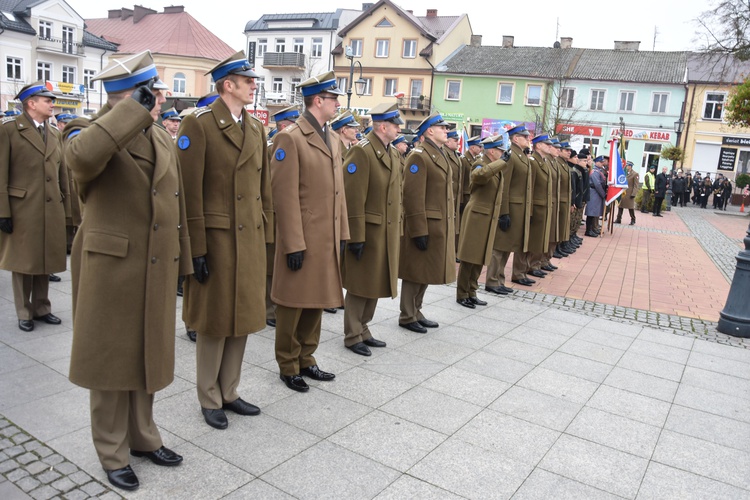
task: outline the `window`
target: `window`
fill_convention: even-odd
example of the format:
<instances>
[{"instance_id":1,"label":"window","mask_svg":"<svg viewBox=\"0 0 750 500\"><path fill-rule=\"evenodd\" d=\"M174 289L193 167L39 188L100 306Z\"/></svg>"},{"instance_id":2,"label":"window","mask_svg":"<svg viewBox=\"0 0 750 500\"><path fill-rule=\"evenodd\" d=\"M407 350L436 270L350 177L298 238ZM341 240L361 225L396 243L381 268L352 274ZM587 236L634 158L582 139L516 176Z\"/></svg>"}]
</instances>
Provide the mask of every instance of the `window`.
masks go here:
<instances>
[{"instance_id":1,"label":"window","mask_svg":"<svg viewBox=\"0 0 750 500\"><path fill-rule=\"evenodd\" d=\"M597 150L600 142L599 138L584 137L584 147L589 149L594 155Z\"/></svg>"},{"instance_id":2,"label":"window","mask_svg":"<svg viewBox=\"0 0 750 500\"><path fill-rule=\"evenodd\" d=\"M570 109L574 107L575 95L575 88L562 88L561 94L560 105L561 108Z\"/></svg>"},{"instance_id":3,"label":"window","mask_svg":"<svg viewBox=\"0 0 750 500\"><path fill-rule=\"evenodd\" d=\"M265 76L260 76L255 79L259 94L260 93L264 93L265 81Z\"/></svg>"},{"instance_id":4,"label":"window","mask_svg":"<svg viewBox=\"0 0 750 500\"><path fill-rule=\"evenodd\" d=\"M6 56L6 72L8 80L22 80L22 62L20 58L10 56Z\"/></svg>"},{"instance_id":5,"label":"window","mask_svg":"<svg viewBox=\"0 0 750 500\"><path fill-rule=\"evenodd\" d=\"M72 66L62 66L62 81L66 83L75 83L75 78L76 68Z\"/></svg>"},{"instance_id":6,"label":"window","mask_svg":"<svg viewBox=\"0 0 750 500\"><path fill-rule=\"evenodd\" d=\"M726 94L718 93L707 93L703 116L704 119L713 120L722 120L723 107Z\"/></svg>"},{"instance_id":7,"label":"window","mask_svg":"<svg viewBox=\"0 0 750 500\"><path fill-rule=\"evenodd\" d=\"M668 97L670 95L667 93L654 93L653 96L652 106L651 113L659 113L661 114L666 113Z\"/></svg>"},{"instance_id":8,"label":"window","mask_svg":"<svg viewBox=\"0 0 750 500\"><path fill-rule=\"evenodd\" d=\"M275 93L281 93L283 90L283 79L280 77L274 77L272 83L272 91Z\"/></svg>"},{"instance_id":9,"label":"window","mask_svg":"<svg viewBox=\"0 0 750 500\"><path fill-rule=\"evenodd\" d=\"M635 92L633 91L620 91L620 101L618 111L625 111L632 112L634 108L634 104Z\"/></svg>"},{"instance_id":10,"label":"window","mask_svg":"<svg viewBox=\"0 0 750 500\"><path fill-rule=\"evenodd\" d=\"M62 38L63 52L70 54L74 54L74 28L69 26L62 26Z\"/></svg>"},{"instance_id":11,"label":"window","mask_svg":"<svg viewBox=\"0 0 750 500\"><path fill-rule=\"evenodd\" d=\"M387 58L389 55L389 40L385 39L376 40L376 52L375 56L379 58Z\"/></svg>"},{"instance_id":12,"label":"window","mask_svg":"<svg viewBox=\"0 0 750 500\"><path fill-rule=\"evenodd\" d=\"M95 70L89 69L84 69L83 71L84 85L87 89L96 91L95 83L93 79L95 75Z\"/></svg>"},{"instance_id":13,"label":"window","mask_svg":"<svg viewBox=\"0 0 750 500\"><path fill-rule=\"evenodd\" d=\"M47 39L47 40L52 38L52 23L47 21L40 20L38 27L38 34L39 38L43 39Z\"/></svg>"},{"instance_id":14,"label":"window","mask_svg":"<svg viewBox=\"0 0 750 500\"><path fill-rule=\"evenodd\" d=\"M604 101L606 90L591 90L591 97L590 110L595 110L602 111L604 106Z\"/></svg>"},{"instance_id":15,"label":"window","mask_svg":"<svg viewBox=\"0 0 750 500\"><path fill-rule=\"evenodd\" d=\"M380 22L376 24L376 27L393 27L392 23L386 18L383 18Z\"/></svg>"},{"instance_id":16,"label":"window","mask_svg":"<svg viewBox=\"0 0 750 500\"><path fill-rule=\"evenodd\" d=\"M370 78L363 78L366 83L365 83L363 95L372 95L372 79Z\"/></svg>"},{"instance_id":17,"label":"window","mask_svg":"<svg viewBox=\"0 0 750 500\"><path fill-rule=\"evenodd\" d=\"M177 94L184 94L186 91L186 77L184 73L179 72L174 75L173 80L173 92Z\"/></svg>"},{"instance_id":18,"label":"window","mask_svg":"<svg viewBox=\"0 0 750 500\"><path fill-rule=\"evenodd\" d=\"M344 91L348 90L348 78L346 77L339 77L338 80L337 84L338 88Z\"/></svg>"},{"instance_id":19,"label":"window","mask_svg":"<svg viewBox=\"0 0 750 500\"><path fill-rule=\"evenodd\" d=\"M275 41L275 52L280 53L286 52L285 51L285 38L277 38Z\"/></svg>"},{"instance_id":20,"label":"window","mask_svg":"<svg viewBox=\"0 0 750 500\"><path fill-rule=\"evenodd\" d=\"M500 104L512 104L513 98L513 93L514 85L511 83L499 83L498 95L497 102Z\"/></svg>"},{"instance_id":21,"label":"window","mask_svg":"<svg viewBox=\"0 0 750 500\"><path fill-rule=\"evenodd\" d=\"M298 92L297 87L301 81L301 79L299 78L292 78L291 80L290 89L290 93L291 93L289 101L292 102L296 102L297 98L297 94Z\"/></svg>"},{"instance_id":22,"label":"window","mask_svg":"<svg viewBox=\"0 0 750 500\"><path fill-rule=\"evenodd\" d=\"M539 106L541 103L542 85L527 85L526 105L533 106Z\"/></svg>"},{"instance_id":23,"label":"window","mask_svg":"<svg viewBox=\"0 0 750 500\"><path fill-rule=\"evenodd\" d=\"M384 96L394 96L397 92L397 84L398 80L396 79L386 78L384 86Z\"/></svg>"},{"instance_id":24,"label":"window","mask_svg":"<svg viewBox=\"0 0 750 500\"><path fill-rule=\"evenodd\" d=\"M38 61L37 64L37 80L46 81L52 79L52 67L51 63L42 62Z\"/></svg>"},{"instance_id":25,"label":"window","mask_svg":"<svg viewBox=\"0 0 750 500\"><path fill-rule=\"evenodd\" d=\"M312 44L311 57L316 58L322 57L323 45L323 37L316 37L312 39Z\"/></svg>"},{"instance_id":26,"label":"window","mask_svg":"<svg viewBox=\"0 0 750 500\"><path fill-rule=\"evenodd\" d=\"M293 51L297 53L303 53L304 49L304 39L302 38L294 38L293 41Z\"/></svg>"},{"instance_id":27,"label":"window","mask_svg":"<svg viewBox=\"0 0 750 500\"><path fill-rule=\"evenodd\" d=\"M208 89L208 93L211 93L215 91L215 83L211 77L209 75L209 79L207 87ZM260 90L260 83L258 83L258 87ZM257 78L256 81L258 80Z\"/></svg>"},{"instance_id":28,"label":"window","mask_svg":"<svg viewBox=\"0 0 750 500\"><path fill-rule=\"evenodd\" d=\"M461 80L446 80L446 100L451 100L456 101L460 99L461 91Z\"/></svg>"},{"instance_id":29,"label":"window","mask_svg":"<svg viewBox=\"0 0 750 500\"><path fill-rule=\"evenodd\" d=\"M642 167L644 171L654 165L658 169L661 150L663 144L657 143L645 143L644 148L642 163Z\"/></svg>"},{"instance_id":30,"label":"window","mask_svg":"<svg viewBox=\"0 0 750 500\"><path fill-rule=\"evenodd\" d=\"M362 39L353 39L351 40L350 41L350 46L352 50L352 53L354 57L362 57L363 41Z\"/></svg>"},{"instance_id":31,"label":"window","mask_svg":"<svg viewBox=\"0 0 750 500\"><path fill-rule=\"evenodd\" d=\"M411 39L405 39L403 46L403 58L416 58L416 52L417 40Z\"/></svg>"},{"instance_id":32,"label":"window","mask_svg":"<svg viewBox=\"0 0 750 500\"><path fill-rule=\"evenodd\" d=\"M256 50L257 56L262 57L268 49L268 42L267 38L259 38L257 41L257 46Z\"/></svg>"}]
</instances>

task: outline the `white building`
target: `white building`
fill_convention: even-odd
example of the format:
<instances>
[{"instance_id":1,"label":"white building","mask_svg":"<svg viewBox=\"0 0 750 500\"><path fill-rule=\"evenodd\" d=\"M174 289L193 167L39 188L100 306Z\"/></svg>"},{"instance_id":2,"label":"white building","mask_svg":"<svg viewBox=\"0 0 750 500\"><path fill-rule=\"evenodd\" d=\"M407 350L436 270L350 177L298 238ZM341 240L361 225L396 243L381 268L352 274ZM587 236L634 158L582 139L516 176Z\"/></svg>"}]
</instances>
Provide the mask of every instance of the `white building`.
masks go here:
<instances>
[{"instance_id":1,"label":"white building","mask_svg":"<svg viewBox=\"0 0 750 500\"><path fill-rule=\"evenodd\" d=\"M263 86L268 109L271 113L280 108L295 104L302 104L301 95L296 90L296 85L309 77L332 70L334 65L331 52L341 40L337 35L338 31L362 13L357 10L336 9L336 12L316 13L265 14L258 21L250 21L246 24L245 33L247 40L246 53L251 64L259 76L258 83Z\"/></svg>"},{"instance_id":2,"label":"white building","mask_svg":"<svg viewBox=\"0 0 750 500\"><path fill-rule=\"evenodd\" d=\"M106 100L99 83L90 81L108 62L108 57L117 50L117 46L85 31L83 18L64 0L0 0L0 58L4 63L0 78L0 109L5 110L20 107L20 103L13 99L24 85L40 80L46 81L48 87L57 95L55 113L66 111L80 115L98 110Z\"/></svg>"}]
</instances>

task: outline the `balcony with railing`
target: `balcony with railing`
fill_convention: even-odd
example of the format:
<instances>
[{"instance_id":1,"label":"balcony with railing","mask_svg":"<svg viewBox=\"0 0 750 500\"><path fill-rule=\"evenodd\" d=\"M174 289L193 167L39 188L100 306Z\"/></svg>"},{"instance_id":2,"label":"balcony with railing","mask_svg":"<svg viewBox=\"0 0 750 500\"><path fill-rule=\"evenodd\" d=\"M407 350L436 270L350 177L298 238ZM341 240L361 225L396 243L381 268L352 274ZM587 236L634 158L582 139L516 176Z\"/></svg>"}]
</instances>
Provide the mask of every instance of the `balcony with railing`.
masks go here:
<instances>
[{"instance_id":1,"label":"balcony with railing","mask_svg":"<svg viewBox=\"0 0 750 500\"><path fill-rule=\"evenodd\" d=\"M263 56L263 61L262 65L264 68L287 69L297 69L301 70L305 68L305 54L294 52L266 52Z\"/></svg>"},{"instance_id":2,"label":"balcony with railing","mask_svg":"<svg viewBox=\"0 0 750 500\"><path fill-rule=\"evenodd\" d=\"M61 54L68 54L74 56L85 56L85 49L82 43L73 42L68 40L48 37L39 36L37 43L37 50Z\"/></svg>"},{"instance_id":3,"label":"balcony with railing","mask_svg":"<svg viewBox=\"0 0 750 500\"><path fill-rule=\"evenodd\" d=\"M430 99L423 96L405 96L398 98L397 102L399 110L404 111L410 111L418 113L422 112L429 115L430 109Z\"/></svg>"}]
</instances>

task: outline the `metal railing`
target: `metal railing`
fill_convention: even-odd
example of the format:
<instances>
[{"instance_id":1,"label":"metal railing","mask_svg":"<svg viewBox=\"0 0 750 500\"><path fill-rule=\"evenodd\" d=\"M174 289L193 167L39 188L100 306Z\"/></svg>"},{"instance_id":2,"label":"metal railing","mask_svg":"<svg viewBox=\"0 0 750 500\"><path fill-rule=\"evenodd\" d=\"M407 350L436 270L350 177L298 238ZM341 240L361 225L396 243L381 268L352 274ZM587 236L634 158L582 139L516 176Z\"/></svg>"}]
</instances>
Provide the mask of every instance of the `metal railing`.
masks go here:
<instances>
[{"instance_id":1,"label":"metal railing","mask_svg":"<svg viewBox=\"0 0 750 500\"><path fill-rule=\"evenodd\" d=\"M404 97L398 98L398 108L404 110L414 110L425 111L429 112L430 108L430 99L426 97L420 96L406 96Z\"/></svg>"},{"instance_id":2,"label":"metal railing","mask_svg":"<svg viewBox=\"0 0 750 500\"><path fill-rule=\"evenodd\" d=\"M77 56L85 56L85 48L83 44L67 40L40 36L37 43L37 49Z\"/></svg>"},{"instance_id":3,"label":"metal railing","mask_svg":"<svg viewBox=\"0 0 750 500\"><path fill-rule=\"evenodd\" d=\"M294 52L266 52L263 56L263 60L262 67L286 67L305 68L305 54Z\"/></svg>"}]
</instances>

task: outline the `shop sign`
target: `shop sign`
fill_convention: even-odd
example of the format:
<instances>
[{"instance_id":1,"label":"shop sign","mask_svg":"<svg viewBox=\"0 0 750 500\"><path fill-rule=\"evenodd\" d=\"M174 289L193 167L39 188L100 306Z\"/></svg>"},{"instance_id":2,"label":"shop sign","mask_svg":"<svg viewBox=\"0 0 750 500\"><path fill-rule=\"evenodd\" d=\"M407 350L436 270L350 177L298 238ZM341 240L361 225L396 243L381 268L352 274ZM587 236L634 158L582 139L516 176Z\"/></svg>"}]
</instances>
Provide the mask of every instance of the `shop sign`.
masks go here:
<instances>
[{"instance_id":1,"label":"shop sign","mask_svg":"<svg viewBox=\"0 0 750 500\"><path fill-rule=\"evenodd\" d=\"M736 137L728 137L724 136L726 137L722 137L722 145L745 146L750 146L750 138Z\"/></svg>"},{"instance_id":2,"label":"shop sign","mask_svg":"<svg viewBox=\"0 0 750 500\"><path fill-rule=\"evenodd\" d=\"M630 139L671 142L671 132L667 130L653 130L653 131L638 129L625 129L623 134L625 138ZM612 128L610 135L612 137L620 136L620 128Z\"/></svg>"},{"instance_id":3,"label":"shop sign","mask_svg":"<svg viewBox=\"0 0 750 500\"><path fill-rule=\"evenodd\" d=\"M50 81L46 81L45 87L50 91L60 93L74 95L83 95L85 91L84 85L80 84L76 84L65 82Z\"/></svg>"},{"instance_id":4,"label":"shop sign","mask_svg":"<svg viewBox=\"0 0 750 500\"><path fill-rule=\"evenodd\" d=\"M535 130L535 122L526 122L498 119L483 119L481 137L483 138L501 134L505 135L508 130L520 125L525 125L526 129L533 133Z\"/></svg>"},{"instance_id":5,"label":"shop sign","mask_svg":"<svg viewBox=\"0 0 750 500\"><path fill-rule=\"evenodd\" d=\"M722 147L720 151L719 160L717 170L729 171L733 171L736 160L737 154L737 149L733 148L724 148Z\"/></svg>"},{"instance_id":6,"label":"shop sign","mask_svg":"<svg viewBox=\"0 0 750 500\"><path fill-rule=\"evenodd\" d=\"M584 125L558 124L556 128L556 134L578 135L590 137L594 136L601 137L603 131L601 127L597 127Z\"/></svg>"},{"instance_id":7,"label":"shop sign","mask_svg":"<svg viewBox=\"0 0 750 500\"><path fill-rule=\"evenodd\" d=\"M444 120L454 122L463 122L465 118L465 117L464 113L441 113L441 117L442 116Z\"/></svg>"},{"instance_id":8,"label":"shop sign","mask_svg":"<svg viewBox=\"0 0 750 500\"><path fill-rule=\"evenodd\" d=\"M257 118L262 122L264 126L268 126L269 124L269 114L267 110L266 110L259 109L254 111L252 110L248 110L248 113L253 115Z\"/></svg>"}]
</instances>

